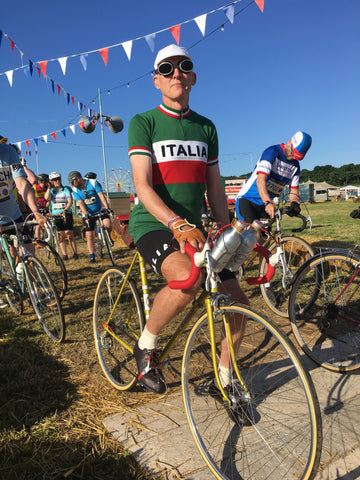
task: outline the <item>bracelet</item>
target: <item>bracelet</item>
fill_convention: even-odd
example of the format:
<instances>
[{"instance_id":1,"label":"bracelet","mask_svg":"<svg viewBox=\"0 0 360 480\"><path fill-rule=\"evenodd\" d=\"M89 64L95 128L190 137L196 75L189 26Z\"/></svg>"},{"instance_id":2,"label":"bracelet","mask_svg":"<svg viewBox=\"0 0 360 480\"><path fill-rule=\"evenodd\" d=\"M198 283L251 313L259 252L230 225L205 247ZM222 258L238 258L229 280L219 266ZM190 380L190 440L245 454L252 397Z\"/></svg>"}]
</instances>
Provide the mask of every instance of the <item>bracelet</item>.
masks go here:
<instances>
[{"instance_id":1,"label":"bracelet","mask_svg":"<svg viewBox=\"0 0 360 480\"><path fill-rule=\"evenodd\" d=\"M265 206L266 206L270 204L274 204L273 203L272 201L266 201L264 202Z\"/></svg>"},{"instance_id":2,"label":"bracelet","mask_svg":"<svg viewBox=\"0 0 360 480\"><path fill-rule=\"evenodd\" d=\"M170 228L171 224L176 220L182 218L179 216L174 216L168 223L168 228Z\"/></svg>"}]
</instances>

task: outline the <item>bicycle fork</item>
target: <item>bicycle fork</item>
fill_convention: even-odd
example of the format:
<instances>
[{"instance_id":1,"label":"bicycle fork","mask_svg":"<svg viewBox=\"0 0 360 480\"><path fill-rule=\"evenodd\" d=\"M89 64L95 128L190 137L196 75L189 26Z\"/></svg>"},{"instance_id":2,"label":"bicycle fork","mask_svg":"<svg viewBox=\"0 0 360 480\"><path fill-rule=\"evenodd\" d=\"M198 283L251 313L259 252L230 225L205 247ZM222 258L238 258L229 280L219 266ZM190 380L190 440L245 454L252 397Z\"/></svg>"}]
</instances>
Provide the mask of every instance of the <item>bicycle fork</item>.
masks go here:
<instances>
[{"instance_id":1,"label":"bicycle fork","mask_svg":"<svg viewBox=\"0 0 360 480\"><path fill-rule=\"evenodd\" d=\"M233 402L225 392L220 379L216 348L214 325L214 316L221 314L222 316L224 327L224 333L229 351L230 355L230 367L232 367L241 386L244 392L244 399L250 399L250 393L242 377L237 365L233 340L230 323L228 316L221 313L221 308L213 306L210 296L205 301L208 319L213 365L216 380L224 401L228 403L228 406L232 406ZM242 322L246 321L243 317Z\"/></svg>"}]
</instances>

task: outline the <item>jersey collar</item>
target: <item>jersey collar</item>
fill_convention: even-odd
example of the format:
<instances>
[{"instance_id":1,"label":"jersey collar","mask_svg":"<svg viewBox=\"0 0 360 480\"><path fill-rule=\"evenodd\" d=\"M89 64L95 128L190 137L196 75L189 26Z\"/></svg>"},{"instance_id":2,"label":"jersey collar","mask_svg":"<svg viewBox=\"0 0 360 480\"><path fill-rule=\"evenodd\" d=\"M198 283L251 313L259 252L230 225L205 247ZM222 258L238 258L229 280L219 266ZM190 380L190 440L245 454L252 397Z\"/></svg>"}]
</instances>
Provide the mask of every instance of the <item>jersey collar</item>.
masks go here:
<instances>
[{"instance_id":1,"label":"jersey collar","mask_svg":"<svg viewBox=\"0 0 360 480\"><path fill-rule=\"evenodd\" d=\"M182 110L177 110L166 106L163 103L157 107L163 113L173 118L181 119L186 117L190 115L191 111L188 106L186 109Z\"/></svg>"}]
</instances>

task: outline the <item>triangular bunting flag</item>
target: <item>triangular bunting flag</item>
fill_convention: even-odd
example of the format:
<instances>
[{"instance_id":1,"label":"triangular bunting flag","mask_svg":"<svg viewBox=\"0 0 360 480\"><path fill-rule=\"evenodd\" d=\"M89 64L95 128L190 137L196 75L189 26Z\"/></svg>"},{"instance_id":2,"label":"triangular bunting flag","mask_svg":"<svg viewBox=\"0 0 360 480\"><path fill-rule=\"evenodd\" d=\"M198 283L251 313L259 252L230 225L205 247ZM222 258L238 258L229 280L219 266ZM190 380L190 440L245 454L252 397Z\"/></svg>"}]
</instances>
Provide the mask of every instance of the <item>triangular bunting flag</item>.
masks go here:
<instances>
[{"instance_id":1,"label":"triangular bunting flag","mask_svg":"<svg viewBox=\"0 0 360 480\"><path fill-rule=\"evenodd\" d=\"M131 58L132 44L133 43L131 39L130 41L129 41L122 43L122 45L124 49L129 61L130 61Z\"/></svg>"},{"instance_id":2,"label":"triangular bunting flag","mask_svg":"<svg viewBox=\"0 0 360 480\"><path fill-rule=\"evenodd\" d=\"M55 89L55 85L53 80L51 78L51 85L53 93L54 93Z\"/></svg>"},{"instance_id":3,"label":"triangular bunting flag","mask_svg":"<svg viewBox=\"0 0 360 480\"><path fill-rule=\"evenodd\" d=\"M38 76L40 77L41 73L41 71L39 67L37 65L36 68L38 72Z\"/></svg>"},{"instance_id":4,"label":"triangular bunting flag","mask_svg":"<svg viewBox=\"0 0 360 480\"><path fill-rule=\"evenodd\" d=\"M56 140L56 132L52 132L54 133L51 133L52 137Z\"/></svg>"},{"instance_id":5,"label":"triangular bunting flag","mask_svg":"<svg viewBox=\"0 0 360 480\"><path fill-rule=\"evenodd\" d=\"M205 35L206 22L207 14L202 14L204 15L199 16L194 19L198 26L203 36Z\"/></svg>"},{"instance_id":6,"label":"triangular bunting flag","mask_svg":"<svg viewBox=\"0 0 360 480\"><path fill-rule=\"evenodd\" d=\"M233 24L234 20L234 7L235 6L231 5L225 9L225 13L230 22Z\"/></svg>"},{"instance_id":7,"label":"triangular bunting flag","mask_svg":"<svg viewBox=\"0 0 360 480\"><path fill-rule=\"evenodd\" d=\"M36 146L38 147L38 138L34 138L33 140Z\"/></svg>"},{"instance_id":8,"label":"triangular bunting flag","mask_svg":"<svg viewBox=\"0 0 360 480\"><path fill-rule=\"evenodd\" d=\"M27 145L29 149L30 147L30 140L26 140L25 142Z\"/></svg>"},{"instance_id":9,"label":"triangular bunting flag","mask_svg":"<svg viewBox=\"0 0 360 480\"><path fill-rule=\"evenodd\" d=\"M254 0L257 5L263 14L264 8L264 0Z\"/></svg>"},{"instance_id":10,"label":"triangular bunting flag","mask_svg":"<svg viewBox=\"0 0 360 480\"><path fill-rule=\"evenodd\" d=\"M75 133L75 125L72 125L69 127L73 133L74 135Z\"/></svg>"},{"instance_id":11,"label":"triangular bunting flag","mask_svg":"<svg viewBox=\"0 0 360 480\"><path fill-rule=\"evenodd\" d=\"M74 106L74 97L72 96L71 98L73 106Z\"/></svg>"},{"instance_id":12,"label":"triangular bunting flag","mask_svg":"<svg viewBox=\"0 0 360 480\"><path fill-rule=\"evenodd\" d=\"M65 138L66 136L66 132L64 128L62 131L61 129L61 132Z\"/></svg>"},{"instance_id":13,"label":"triangular bunting flag","mask_svg":"<svg viewBox=\"0 0 360 480\"><path fill-rule=\"evenodd\" d=\"M61 88L57 83L57 86L58 96L60 96Z\"/></svg>"},{"instance_id":14,"label":"triangular bunting flag","mask_svg":"<svg viewBox=\"0 0 360 480\"><path fill-rule=\"evenodd\" d=\"M66 72L67 58L69 57L61 57L63 58L58 58L58 60L60 64L63 74L64 76Z\"/></svg>"},{"instance_id":15,"label":"triangular bunting flag","mask_svg":"<svg viewBox=\"0 0 360 480\"><path fill-rule=\"evenodd\" d=\"M29 70L32 77L33 74L33 63L30 59L29 61Z\"/></svg>"},{"instance_id":16,"label":"triangular bunting flag","mask_svg":"<svg viewBox=\"0 0 360 480\"><path fill-rule=\"evenodd\" d=\"M17 145L20 151L21 151L21 148L22 142L17 142Z\"/></svg>"},{"instance_id":17,"label":"triangular bunting flag","mask_svg":"<svg viewBox=\"0 0 360 480\"><path fill-rule=\"evenodd\" d=\"M27 78L30 78L30 71L29 66L25 66L23 70L24 73Z\"/></svg>"},{"instance_id":18,"label":"triangular bunting flag","mask_svg":"<svg viewBox=\"0 0 360 480\"><path fill-rule=\"evenodd\" d=\"M70 95L71 94L67 93L67 101L68 105L70 102Z\"/></svg>"},{"instance_id":19,"label":"triangular bunting flag","mask_svg":"<svg viewBox=\"0 0 360 480\"><path fill-rule=\"evenodd\" d=\"M151 34L146 36L145 35L145 39L152 52L154 52L155 44L154 40L156 36L155 34Z\"/></svg>"},{"instance_id":20,"label":"triangular bunting flag","mask_svg":"<svg viewBox=\"0 0 360 480\"><path fill-rule=\"evenodd\" d=\"M40 67L44 77L45 79L46 73L47 63L49 62L45 61L42 61L40 62L39 63Z\"/></svg>"},{"instance_id":21,"label":"triangular bunting flag","mask_svg":"<svg viewBox=\"0 0 360 480\"><path fill-rule=\"evenodd\" d=\"M88 55L86 54L80 56L80 60L84 70L86 71L87 69L87 59Z\"/></svg>"},{"instance_id":22,"label":"triangular bunting flag","mask_svg":"<svg viewBox=\"0 0 360 480\"><path fill-rule=\"evenodd\" d=\"M11 48L13 52L14 50L14 48L15 44L8 35L8 38L11 44Z\"/></svg>"},{"instance_id":23,"label":"triangular bunting flag","mask_svg":"<svg viewBox=\"0 0 360 480\"><path fill-rule=\"evenodd\" d=\"M103 48L105 49L100 49L99 52L101 55L103 59L105 66L107 66L108 56L108 50L110 49L106 48Z\"/></svg>"},{"instance_id":24,"label":"triangular bunting flag","mask_svg":"<svg viewBox=\"0 0 360 480\"><path fill-rule=\"evenodd\" d=\"M171 32L177 44L179 44L180 36L180 32L181 24L174 26L168 29L171 31Z\"/></svg>"},{"instance_id":25,"label":"triangular bunting flag","mask_svg":"<svg viewBox=\"0 0 360 480\"><path fill-rule=\"evenodd\" d=\"M42 138L44 139L45 143L48 143L48 136L47 135L43 135Z\"/></svg>"},{"instance_id":26,"label":"triangular bunting flag","mask_svg":"<svg viewBox=\"0 0 360 480\"><path fill-rule=\"evenodd\" d=\"M6 75L8 79L10 85L12 88L13 78L13 70L5 72Z\"/></svg>"}]
</instances>

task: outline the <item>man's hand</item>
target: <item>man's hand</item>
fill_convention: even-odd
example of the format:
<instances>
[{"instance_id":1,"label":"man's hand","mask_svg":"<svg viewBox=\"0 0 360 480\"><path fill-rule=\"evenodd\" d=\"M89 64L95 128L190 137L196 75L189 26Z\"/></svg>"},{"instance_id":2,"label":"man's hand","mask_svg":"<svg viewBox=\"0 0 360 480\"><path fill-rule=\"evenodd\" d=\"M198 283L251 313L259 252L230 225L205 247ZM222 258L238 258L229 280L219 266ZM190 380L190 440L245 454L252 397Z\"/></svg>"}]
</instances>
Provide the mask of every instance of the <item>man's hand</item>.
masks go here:
<instances>
[{"instance_id":1,"label":"man's hand","mask_svg":"<svg viewBox=\"0 0 360 480\"><path fill-rule=\"evenodd\" d=\"M351 217L354 218L360 218L360 207L357 209L353 210L350 214Z\"/></svg>"},{"instance_id":2,"label":"man's hand","mask_svg":"<svg viewBox=\"0 0 360 480\"><path fill-rule=\"evenodd\" d=\"M301 213L299 212L301 211L300 204L296 202L292 201L290 206L286 212L286 214L290 216L291 217L296 216Z\"/></svg>"},{"instance_id":3,"label":"man's hand","mask_svg":"<svg viewBox=\"0 0 360 480\"><path fill-rule=\"evenodd\" d=\"M46 222L46 218L38 212L36 212L35 214L34 212L36 222L37 222L39 226L40 226L43 230Z\"/></svg>"},{"instance_id":4,"label":"man's hand","mask_svg":"<svg viewBox=\"0 0 360 480\"><path fill-rule=\"evenodd\" d=\"M203 249L205 243L205 239L203 233L194 225L189 223L184 219L180 218L173 221L170 226L175 238L178 242L180 246L181 253L185 253L185 246L186 242L190 243L193 247L199 250Z\"/></svg>"}]
</instances>

